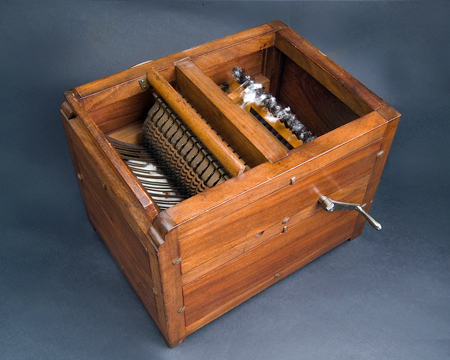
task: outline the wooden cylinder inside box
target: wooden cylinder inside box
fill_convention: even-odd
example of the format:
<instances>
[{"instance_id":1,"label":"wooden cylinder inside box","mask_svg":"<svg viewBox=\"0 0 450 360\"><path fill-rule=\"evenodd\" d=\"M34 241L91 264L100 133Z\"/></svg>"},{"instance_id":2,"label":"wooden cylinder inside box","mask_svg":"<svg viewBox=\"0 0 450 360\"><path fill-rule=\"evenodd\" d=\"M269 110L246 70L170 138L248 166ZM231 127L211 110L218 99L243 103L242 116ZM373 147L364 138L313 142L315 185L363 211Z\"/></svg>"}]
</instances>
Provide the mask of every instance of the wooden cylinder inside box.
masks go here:
<instances>
[{"instance_id":1,"label":"wooden cylinder inside box","mask_svg":"<svg viewBox=\"0 0 450 360\"><path fill-rule=\"evenodd\" d=\"M399 113L282 22L275 21L219 40L138 66L65 92L66 101L60 109L72 158L89 220L104 242L150 314L170 347L176 346L191 333L344 241L361 235L365 218L356 211L325 212L317 201L323 194L337 201L364 204L366 212L370 209L400 117ZM162 211L121 158L108 139L119 134L125 139L139 139L140 126L153 103L152 93L158 86L155 81L163 81L165 90L158 88L198 133L210 150L230 168L230 179ZM318 138L290 151L280 143L250 114L230 100L217 85L232 80L231 70L235 65L244 68L250 76L264 78L268 91L292 110ZM216 133L223 143L215 140ZM225 144L234 151L225 150Z\"/></svg>"}]
</instances>

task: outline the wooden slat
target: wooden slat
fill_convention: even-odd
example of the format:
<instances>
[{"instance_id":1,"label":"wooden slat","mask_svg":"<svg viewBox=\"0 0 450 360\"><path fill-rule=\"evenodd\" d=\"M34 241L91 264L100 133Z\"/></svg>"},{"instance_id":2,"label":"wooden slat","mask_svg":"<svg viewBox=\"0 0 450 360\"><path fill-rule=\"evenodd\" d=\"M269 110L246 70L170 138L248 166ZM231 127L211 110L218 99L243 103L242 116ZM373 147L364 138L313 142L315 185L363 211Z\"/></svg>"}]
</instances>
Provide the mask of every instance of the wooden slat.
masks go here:
<instances>
[{"instance_id":1,"label":"wooden slat","mask_svg":"<svg viewBox=\"0 0 450 360\"><path fill-rule=\"evenodd\" d=\"M207 224L218 220L244 206L264 197L289 183L292 177L301 178L382 137L385 131L386 120L375 112L374 112L364 117L356 120L318 138L311 142L291 151L288 157L278 162L275 166L269 163L261 165L244 173L239 179L231 179L206 191L205 196L194 196L166 210L179 226L179 236L183 238L202 228Z\"/></svg>"},{"instance_id":2,"label":"wooden slat","mask_svg":"<svg viewBox=\"0 0 450 360\"><path fill-rule=\"evenodd\" d=\"M287 149L261 124L249 113L231 101L217 85L189 60L184 60L176 64L177 74L177 83L181 92L192 104L205 119L244 160L250 167L258 165L268 160L272 162L279 160L287 155Z\"/></svg>"},{"instance_id":3,"label":"wooden slat","mask_svg":"<svg viewBox=\"0 0 450 360\"><path fill-rule=\"evenodd\" d=\"M337 211L332 214L322 211L309 218L309 222L292 228L260 246L254 250L228 263L198 280L184 287L183 291L185 299L187 332L190 333L195 330L289 274L346 240L350 237L357 216L356 212ZM280 277L274 277L277 272ZM334 224L327 227L326 224Z\"/></svg>"},{"instance_id":4,"label":"wooden slat","mask_svg":"<svg viewBox=\"0 0 450 360\"><path fill-rule=\"evenodd\" d=\"M316 201L315 203L292 215L287 223L278 223L269 227L265 228L261 231L252 233L247 235L244 241L239 244L228 249L223 250L219 255L196 266L188 272L183 274L183 286L184 286L196 280L226 263L250 251L276 236L280 233L283 226L288 226L289 229L303 222L308 221L308 218L319 212L324 210ZM362 203L370 177L370 174L333 193L328 193L329 197L335 200L347 202L351 202Z\"/></svg>"},{"instance_id":5,"label":"wooden slat","mask_svg":"<svg viewBox=\"0 0 450 360\"><path fill-rule=\"evenodd\" d=\"M236 176L245 170L245 166L237 156L209 126L187 102L183 98L155 69L151 68L148 73L148 81L152 86L187 125L189 128L211 152L232 176Z\"/></svg>"},{"instance_id":6,"label":"wooden slat","mask_svg":"<svg viewBox=\"0 0 450 360\"><path fill-rule=\"evenodd\" d=\"M276 33L274 45L305 70L360 116L362 116L385 105L385 101L381 99L342 68L299 35L289 28L285 28Z\"/></svg>"},{"instance_id":7,"label":"wooden slat","mask_svg":"<svg viewBox=\"0 0 450 360\"><path fill-rule=\"evenodd\" d=\"M376 154L380 148L381 140L377 140L373 143L352 154L337 161L330 165L296 181L294 185L289 185L269 195L257 202L253 203L194 233L180 241L180 254L183 259L182 266L182 273L188 273L200 265L214 258L220 259L220 255L231 249L236 249L235 255L239 256L245 249L247 240L270 227L278 224L280 232L283 228L282 221L308 207L316 205L320 196L333 193L370 174L376 159Z\"/></svg>"}]
</instances>

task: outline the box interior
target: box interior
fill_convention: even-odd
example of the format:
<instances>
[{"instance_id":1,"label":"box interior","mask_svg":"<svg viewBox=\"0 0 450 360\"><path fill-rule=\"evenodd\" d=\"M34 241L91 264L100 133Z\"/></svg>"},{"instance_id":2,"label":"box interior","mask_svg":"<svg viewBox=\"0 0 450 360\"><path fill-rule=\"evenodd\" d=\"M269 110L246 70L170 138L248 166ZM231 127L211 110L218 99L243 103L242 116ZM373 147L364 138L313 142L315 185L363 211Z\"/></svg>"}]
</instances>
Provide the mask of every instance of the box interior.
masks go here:
<instances>
[{"instance_id":1,"label":"box interior","mask_svg":"<svg viewBox=\"0 0 450 360\"><path fill-rule=\"evenodd\" d=\"M229 100L227 94L223 90L223 83L233 83L232 68L238 66L245 70L248 75L264 85L264 89L275 97L281 105L290 107L293 113L318 137L330 132L367 114L370 111L363 112L346 104L336 96L323 84L328 74L324 71L320 81L277 47L273 45L264 49L238 56L213 66L200 68L201 61L187 59L179 65L175 64L175 79L168 79L172 87L187 100L190 105L200 114L206 123L214 129L246 164L248 170L268 161L273 162L293 152L302 152L302 146L292 149L287 148L264 128L252 115ZM154 103L153 90L151 86L147 91L139 91L112 103L87 109L87 113L105 135L118 141L139 146L141 142L141 129L148 112ZM249 135L241 132L233 122L237 118L245 117L244 121L253 122L257 130ZM207 87L211 84L215 84L216 90ZM90 97L102 96L93 93ZM264 134L263 138L259 137L258 133ZM117 85L125 87L128 83ZM212 96L209 90L214 90Z\"/></svg>"}]
</instances>

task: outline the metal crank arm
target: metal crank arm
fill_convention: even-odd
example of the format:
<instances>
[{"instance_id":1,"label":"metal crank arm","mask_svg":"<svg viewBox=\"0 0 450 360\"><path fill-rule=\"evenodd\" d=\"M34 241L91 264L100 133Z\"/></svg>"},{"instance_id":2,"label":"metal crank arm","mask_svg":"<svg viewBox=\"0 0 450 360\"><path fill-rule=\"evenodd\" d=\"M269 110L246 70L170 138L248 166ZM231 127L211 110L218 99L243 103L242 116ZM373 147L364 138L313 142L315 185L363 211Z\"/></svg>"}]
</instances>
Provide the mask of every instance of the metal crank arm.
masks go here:
<instances>
[{"instance_id":1,"label":"metal crank arm","mask_svg":"<svg viewBox=\"0 0 450 360\"><path fill-rule=\"evenodd\" d=\"M350 203L346 203L332 200L326 196L321 196L318 201L324 210L331 212L337 210L355 210L362 214L366 219L375 229L379 230L383 229L382 228L381 224L377 221L364 210L361 205L357 204Z\"/></svg>"}]
</instances>

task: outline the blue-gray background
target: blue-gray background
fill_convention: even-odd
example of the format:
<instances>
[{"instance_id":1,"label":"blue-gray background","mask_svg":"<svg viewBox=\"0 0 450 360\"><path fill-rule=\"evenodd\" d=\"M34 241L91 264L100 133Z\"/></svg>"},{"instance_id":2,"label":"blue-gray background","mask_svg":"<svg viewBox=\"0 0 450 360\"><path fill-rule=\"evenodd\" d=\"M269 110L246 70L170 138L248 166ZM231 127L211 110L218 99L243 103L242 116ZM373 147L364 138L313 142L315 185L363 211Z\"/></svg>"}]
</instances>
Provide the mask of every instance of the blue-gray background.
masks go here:
<instances>
[{"instance_id":1,"label":"blue-gray background","mask_svg":"<svg viewBox=\"0 0 450 360\"><path fill-rule=\"evenodd\" d=\"M391 359L450 359L450 291L449 188L450 2L270 2L219 1L161 2L115 1L51 2L1 1L0 6L0 231L0 359ZM347 242L188 337L186 342L174 349L168 349L153 322L94 231L88 223L74 173L59 114L63 91L120 71L145 60L158 58L280 18L403 114L371 213L385 226L380 233L367 226L362 236L352 242Z\"/></svg>"}]
</instances>

